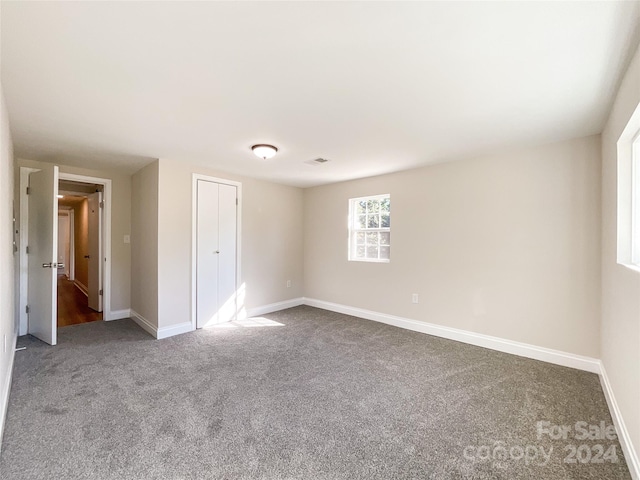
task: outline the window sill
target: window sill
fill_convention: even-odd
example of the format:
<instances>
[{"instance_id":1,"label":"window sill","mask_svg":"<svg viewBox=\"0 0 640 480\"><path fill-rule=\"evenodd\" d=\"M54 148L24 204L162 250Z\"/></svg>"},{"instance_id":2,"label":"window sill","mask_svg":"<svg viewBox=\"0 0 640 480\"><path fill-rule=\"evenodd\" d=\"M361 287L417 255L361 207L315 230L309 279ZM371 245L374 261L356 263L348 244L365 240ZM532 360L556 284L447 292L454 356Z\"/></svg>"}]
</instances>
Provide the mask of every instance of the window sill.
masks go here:
<instances>
[{"instance_id":1,"label":"window sill","mask_svg":"<svg viewBox=\"0 0 640 480\"><path fill-rule=\"evenodd\" d=\"M390 260L380 259L379 260L375 259L351 259L351 258L347 260L350 262L373 263L390 263Z\"/></svg>"},{"instance_id":2,"label":"window sill","mask_svg":"<svg viewBox=\"0 0 640 480\"><path fill-rule=\"evenodd\" d=\"M619 265L620 265L635 272L640 273L640 265L623 263L619 263Z\"/></svg>"}]
</instances>

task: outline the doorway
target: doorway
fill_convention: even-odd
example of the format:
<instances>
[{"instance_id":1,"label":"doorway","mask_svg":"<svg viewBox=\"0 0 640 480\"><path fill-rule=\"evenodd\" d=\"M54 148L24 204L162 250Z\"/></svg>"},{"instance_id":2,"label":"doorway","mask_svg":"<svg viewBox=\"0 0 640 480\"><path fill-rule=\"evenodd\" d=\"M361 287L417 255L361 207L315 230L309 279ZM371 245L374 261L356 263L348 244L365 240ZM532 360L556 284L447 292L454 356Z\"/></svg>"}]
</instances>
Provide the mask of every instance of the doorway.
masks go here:
<instances>
[{"instance_id":1,"label":"doorway","mask_svg":"<svg viewBox=\"0 0 640 480\"><path fill-rule=\"evenodd\" d=\"M58 252L57 285L57 328L102 320L102 275L100 258L102 231L102 204L103 185L66 180L59 180L58 189Z\"/></svg>"},{"instance_id":2,"label":"doorway","mask_svg":"<svg viewBox=\"0 0 640 480\"><path fill-rule=\"evenodd\" d=\"M94 291L97 298L97 306L91 305L93 311L102 312L102 320L112 320L110 288L111 270L111 201L112 181L108 179L60 172L57 165L42 163L38 168L20 167L20 190L19 265L20 273L19 289L20 335L31 334L51 345L57 344L58 276L59 253L65 255L65 250L58 252L58 209L59 179L77 183L70 191L85 195L89 201L92 193L99 193L96 200L100 229L97 253L93 258L98 266L98 275L86 276L87 300ZM69 251L69 271L64 262L60 269L69 281L72 276L77 276L78 262L72 267L75 256ZM99 288L92 288L93 282L97 282ZM89 191L79 189L83 184Z\"/></svg>"}]
</instances>

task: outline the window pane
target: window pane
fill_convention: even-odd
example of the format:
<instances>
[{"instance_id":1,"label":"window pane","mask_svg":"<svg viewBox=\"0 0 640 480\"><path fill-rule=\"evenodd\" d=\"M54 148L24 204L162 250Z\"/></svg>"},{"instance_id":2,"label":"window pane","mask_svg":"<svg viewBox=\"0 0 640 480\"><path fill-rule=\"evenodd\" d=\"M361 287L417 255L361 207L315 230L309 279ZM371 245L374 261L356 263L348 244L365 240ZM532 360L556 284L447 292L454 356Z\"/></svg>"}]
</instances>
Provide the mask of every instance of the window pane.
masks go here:
<instances>
[{"instance_id":1,"label":"window pane","mask_svg":"<svg viewBox=\"0 0 640 480\"><path fill-rule=\"evenodd\" d=\"M350 217L349 234L349 260L374 261L389 261L390 243L390 197L383 195L375 195L375 196L359 198L349 200L349 213Z\"/></svg>"}]
</instances>

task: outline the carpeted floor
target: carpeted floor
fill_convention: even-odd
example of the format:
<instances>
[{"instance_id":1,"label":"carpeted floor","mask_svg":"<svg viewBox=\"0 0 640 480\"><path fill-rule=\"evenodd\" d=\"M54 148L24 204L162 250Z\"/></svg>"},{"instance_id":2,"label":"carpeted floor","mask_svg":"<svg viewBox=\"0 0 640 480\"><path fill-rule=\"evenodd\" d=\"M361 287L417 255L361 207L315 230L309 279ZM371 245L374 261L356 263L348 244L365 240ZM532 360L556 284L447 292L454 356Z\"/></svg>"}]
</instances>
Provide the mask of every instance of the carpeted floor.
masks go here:
<instances>
[{"instance_id":1,"label":"carpeted floor","mask_svg":"<svg viewBox=\"0 0 640 480\"><path fill-rule=\"evenodd\" d=\"M298 307L268 315L249 326L204 330L157 341L128 320L82 324L59 330L59 345L53 348L27 336L18 341L28 349L17 353L7 421L0 460L0 479L32 479L533 479L630 479L618 440L574 438L583 431L575 423L612 425L597 375L488 350L309 307ZM538 439L537 423L546 421L543 431L554 425L569 427L566 439L552 440L544 431Z\"/></svg>"}]
</instances>

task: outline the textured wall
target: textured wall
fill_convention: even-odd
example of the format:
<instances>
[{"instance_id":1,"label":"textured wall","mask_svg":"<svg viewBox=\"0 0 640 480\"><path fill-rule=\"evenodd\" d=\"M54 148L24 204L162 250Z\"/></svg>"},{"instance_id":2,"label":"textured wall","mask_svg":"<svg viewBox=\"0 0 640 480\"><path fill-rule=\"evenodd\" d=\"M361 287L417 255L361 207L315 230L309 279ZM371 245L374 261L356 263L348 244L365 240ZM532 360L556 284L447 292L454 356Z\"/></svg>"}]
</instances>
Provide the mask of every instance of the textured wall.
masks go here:
<instances>
[{"instance_id":1,"label":"textured wall","mask_svg":"<svg viewBox=\"0 0 640 480\"><path fill-rule=\"evenodd\" d=\"M16 336L18 331L17 320L14 308L15 295L14 276L13 231L13 200L14 194L13 177L14 162L8 115L5 104L4 95L0 84L0 425L0 441L2 435L5 413L9 395L11 368Z\"/></svg>"},{"instance_id":2,"label":"textured wall","mask_svg":"<svg viewBox=\"0 0 640 480\"><path fill-rule=\"evenodd\" d=\"M132 268L131 309L157 327L158 323L158 181L158 161L155 161L134 174L132 178L132 228L131 232Z\"/></svg>"},{"instance_id":3,"label":"textured wall","mask_svg":"<svg viewBox=\"0 0 640 480\"><path fill-rule=\"evenodd\" d=\"M242 194L241 253L242 263L240 278L245 287L244 308L251 308L303 296L302 273L303 224L302 215L302 189L247 178L186 164L176 161L160 159L159 204L159 276L160 328L191 321L192 174L197 173L242 182ZM291 280L293 286L286 288L286 280Z\"/></svg>"},{"instance_id":4,"label":"textured wall","mask_svg":"<svg viewBox=\"0 0 640 480\"><path fill-rule=\"evenodd\" d=\"M599 358L600 264L600 140L598 135L540 147L516 150L473 160L448 163L392 174L313 188L305 190L305 296L322 300ZM348 198L391 193L391 263L348 262ZM420 294L420 304L412 304L412 293Z\"/></svg>"},{"instance_id":5,"label":"textured wall","mask_svg":"<svg viewBox=\"0 0 640 480\"><path fill-rule=\"evenodd\" d=\"M617 263L617 140L640 102L640 50L638 48L622 82L607 123L602 135L602 215L603 219L602 238L602 332L601 357L609 378L614 394L637 454L640 458L640 272L631 270Z\"/></svg>"}]
</instances>

